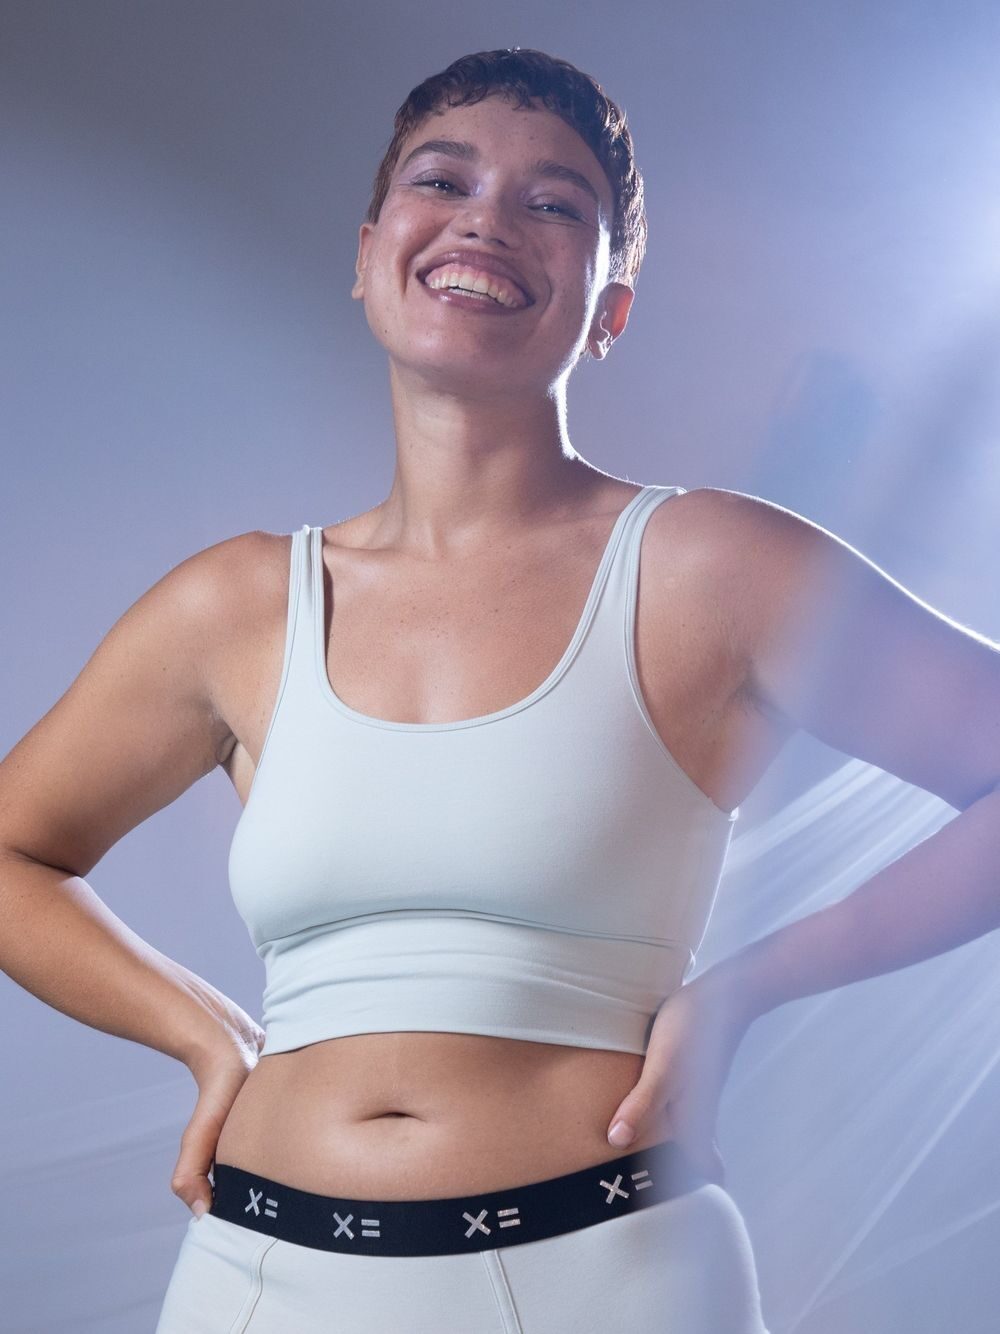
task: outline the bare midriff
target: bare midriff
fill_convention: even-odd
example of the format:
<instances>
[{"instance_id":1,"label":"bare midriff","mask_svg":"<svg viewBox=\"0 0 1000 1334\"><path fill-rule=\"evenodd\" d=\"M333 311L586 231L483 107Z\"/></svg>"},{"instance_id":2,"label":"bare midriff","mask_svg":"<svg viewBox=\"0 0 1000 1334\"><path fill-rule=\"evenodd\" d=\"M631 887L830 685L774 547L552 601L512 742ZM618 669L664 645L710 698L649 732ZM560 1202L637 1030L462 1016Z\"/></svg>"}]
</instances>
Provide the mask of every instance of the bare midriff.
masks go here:
<instances>
[{"instance_id":1,"label":"bare midriff","mask_svg":"<svg viewBox=\"0 0 1000 1334\"><path fill-rule=\"evenodd\" d=\"M669 1138L668 1116L663 1112L627 1148L616 1148L606 1140L611 1116L638 1079L644 1061L641 1054L557 1045L474 1034L405 1031L351 1035L260 1058L241 1089L218 1140L216 1159L300 1189L351 1198L426 1199L499 1190L575 1171Z\"/></svg>"}]
</instances>

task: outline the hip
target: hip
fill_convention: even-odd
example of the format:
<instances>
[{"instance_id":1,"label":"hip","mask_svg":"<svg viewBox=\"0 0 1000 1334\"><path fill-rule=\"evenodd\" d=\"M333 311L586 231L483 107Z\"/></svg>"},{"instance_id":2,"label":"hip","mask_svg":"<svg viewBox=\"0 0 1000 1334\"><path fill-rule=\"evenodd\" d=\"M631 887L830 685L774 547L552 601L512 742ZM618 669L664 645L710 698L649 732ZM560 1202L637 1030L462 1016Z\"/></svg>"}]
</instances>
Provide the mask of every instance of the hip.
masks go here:
<instances>
[{"instance_id":1,"label":"hip","mask_svg":"<svg viewBox=\"0 0 1000 1334\"><path fill-rule=\"evenodd\" d=\"M668 1141L585 1170L492 1195L398 1202L335 1199L291 1191L281 1181L254 1180L220 1162L213 1211L188 1223L155 1334L319 1334L335 1327L342 1334L383 1329L415 1334L474 1328L484 1334L572 1334L622 1329L641 1334L677 1329L689 1334L765 1334L754 1259L742 1217L727 1191L693 1174L676 1145Z\"/></svg>"}]
</instances>

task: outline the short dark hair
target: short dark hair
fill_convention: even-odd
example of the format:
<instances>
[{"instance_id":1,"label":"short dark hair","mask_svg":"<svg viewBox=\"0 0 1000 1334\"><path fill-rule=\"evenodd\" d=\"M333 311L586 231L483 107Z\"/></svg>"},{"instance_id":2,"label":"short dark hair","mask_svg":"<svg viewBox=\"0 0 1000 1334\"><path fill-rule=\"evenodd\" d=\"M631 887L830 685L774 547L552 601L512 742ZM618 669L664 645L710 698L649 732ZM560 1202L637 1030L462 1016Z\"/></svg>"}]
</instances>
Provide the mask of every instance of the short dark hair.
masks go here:
<instances>
[{"instance_id":1,"label":"short dark hair","mask_svg":"<svg viewBox=\"0 0 1000 1334\"><path fill-rule=\"evenodd\" d=\"M465 55L414 87L395 115L393 136L378 168L365 221L377 223L404 140L432 114L446 107L464 106L496 93L525 108L538 98L546 108L561 117L589 145L602 166L612 189L615 204L610 239L609 281L618 281L634 288L645 251L647 231L643 179L635 163L632 138L624 112L607 96L598 82L568 62L534 49L516 47Z\"/></svg>"}]
</instances>

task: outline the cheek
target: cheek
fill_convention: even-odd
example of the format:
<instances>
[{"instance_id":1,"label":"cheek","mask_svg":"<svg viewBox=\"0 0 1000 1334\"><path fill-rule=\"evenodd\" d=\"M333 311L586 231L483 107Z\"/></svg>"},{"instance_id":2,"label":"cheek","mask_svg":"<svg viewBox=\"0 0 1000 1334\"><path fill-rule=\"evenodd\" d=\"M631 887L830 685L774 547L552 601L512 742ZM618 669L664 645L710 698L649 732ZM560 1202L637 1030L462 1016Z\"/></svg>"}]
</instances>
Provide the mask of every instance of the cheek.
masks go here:
<instances>
[{"instance_id":1,"label":"cheek","mask_svg":"<svg viewBox=\"0 0 1000 1334\"><path fill-rule=\"evenodd\" d=\"M405 277L404 273L392 256L392 251L372 253L365 283L364 302L370 320L374 316L381 322L384 318L388 318L388 308L399 301L401 294L401 286Z\"/></svg>"},{"instance_id":2,"label":"cheek","mask_svg":"<svg viewBox=\"0 0 1000 1334\"><path fill-rule=\"evenodd\" d=\"M416 280L413 270L417 267L418 257L430 250L440 229L436 226L430 226L426 218L420 218L408 211L405 218L383 214L383 221L379 225L379 235L370 252L370 275L372 288L384 294L399 293L404 285Z\"/></svg>"}]
</instances>

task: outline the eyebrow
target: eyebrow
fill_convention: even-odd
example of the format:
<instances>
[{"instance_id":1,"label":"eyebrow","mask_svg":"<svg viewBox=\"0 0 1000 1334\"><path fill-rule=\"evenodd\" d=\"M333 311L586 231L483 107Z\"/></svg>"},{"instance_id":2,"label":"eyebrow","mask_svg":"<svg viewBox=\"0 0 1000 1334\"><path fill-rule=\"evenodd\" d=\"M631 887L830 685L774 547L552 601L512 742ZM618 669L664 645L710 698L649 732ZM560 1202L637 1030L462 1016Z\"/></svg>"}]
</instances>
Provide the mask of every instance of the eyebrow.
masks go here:
<instances>
[{"instance_id":1,"label":"eyebrow","mask_svg":"<svg viewBox=\"0 0 1000 1334\"><path fill-rule=\"evenodd\" d=\"M582 173L564 164L548 159L540 159L528 168L532 174L573 184L590 196L598 207L602 207L600 196L590 180ZM400 171L408 166L413 159L424 154L438 153L468 161L478 160L479 152L471 142L446 139L430 139L413 148L400 165Z\"/></svg>"}]
</instances>

